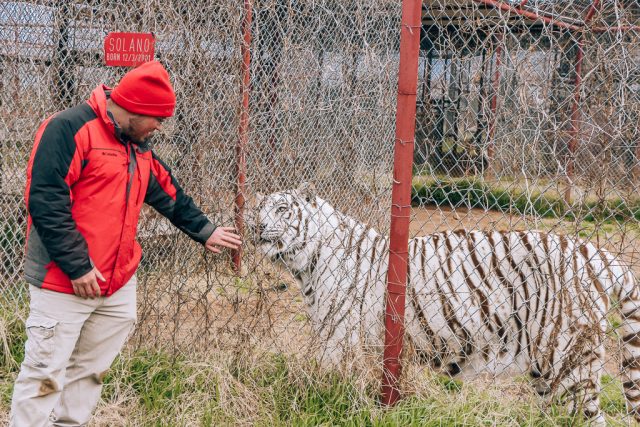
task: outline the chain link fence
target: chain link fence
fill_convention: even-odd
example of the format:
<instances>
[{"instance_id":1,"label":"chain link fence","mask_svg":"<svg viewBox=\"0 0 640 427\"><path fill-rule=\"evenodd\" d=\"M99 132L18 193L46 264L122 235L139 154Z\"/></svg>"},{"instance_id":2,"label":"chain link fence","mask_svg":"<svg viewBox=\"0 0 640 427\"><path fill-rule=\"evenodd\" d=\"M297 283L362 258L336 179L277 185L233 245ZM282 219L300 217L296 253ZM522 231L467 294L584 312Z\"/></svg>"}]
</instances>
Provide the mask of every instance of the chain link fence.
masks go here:
<instances>
[{"instance_id":1,"label":"chain link fence","mask_svg":"<svg viewBox=\"0 0 640 427\"><path fill-rule=\"evenodd\" d=\"M527 378L522 388L514 387L509 393L519 395L522 389L553 397L540 406L548 409L560 399L599 422L615 423L627 419L623 402L614 411L606 394L613 390L625 395L632 408L638 403L636 333L637 283L623 284L626 272L637 273L638 175L638 26L639 7L635 2L556 2L526 1L425 2L423 9L423 38L420 62L421 90L418 103L413 189L414 211L411 230L416 239L410 243L409 279L418 277L411 269L425 269L434 277L407 290L407 334L421 354L445 371L487 385L487 377L501 377L506 372ZM434 301L429 292L446 296L441 302ZM419 367L406 376L413 379L423 369ZM609 408L600 416L599 407Z\"/></svg>"},{"instance_id":2,"label":"chain link fence","mask_svg":"<svg viewBox=\"0 0 640 427\"><path fill-rule=\"evenodd\" d=\"M636 2L562 1L427 0L423 2L412 192L411 234L405 344L403 388L416 393L433 368L486 388L499 387L499 396L543 394L575 396L573 406L595 416L587 382L623 397L624 384L630 402L637 397L634 305L637 285L618 301L606 298L618 271L639 272L638 256L638 122L640 107L638 28L640 8ZM383 320L393 162L401 5L399 1L257 0L253 3L248 130L246 152L247 226L241 272L235 273L229 254L212 257L151 210L144 210L137 236L144 250L139 272L139 324L130 345L189 354L195 350L312 355L328 364L349 360L362 368L381 367ZM154 32L157 57L169 70L177 95L176 114L154 140L154 151L170 166L183 187L218 225L233 225L237 173L236 158L240 124L244 9L241 2L68 0L0 3L0 258L0 309L11 310L27 298L21 274L26 216L22 199L27 161L37 125L50 114L84 101L99 82L114 86L127 69L103 66L102 41L109 31ZM606 406L604 417L611 423L629 419L623 403ZM433 234L457 229L482 230L488 234ZM586 352L597 357L583 373ZM571 341L580 334L587 338L580 347ZM595 247L608 252L600 262ZM540 399L541 411L551 405Z\"/></svg>"}]
</instances>

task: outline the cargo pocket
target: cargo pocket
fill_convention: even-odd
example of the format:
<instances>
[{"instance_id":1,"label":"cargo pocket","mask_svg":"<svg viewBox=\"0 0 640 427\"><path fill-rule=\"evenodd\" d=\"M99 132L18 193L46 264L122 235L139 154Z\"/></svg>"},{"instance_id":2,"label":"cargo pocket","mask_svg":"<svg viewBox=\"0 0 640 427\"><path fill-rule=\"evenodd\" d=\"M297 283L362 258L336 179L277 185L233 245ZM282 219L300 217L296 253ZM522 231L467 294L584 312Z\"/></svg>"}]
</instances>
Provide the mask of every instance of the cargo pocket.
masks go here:
<instances>
[{"instance_id":1,"label":"cargo pocket","mask_svg":"<svg viewBox=\"0 0 640 427\"><path fill-rule=\"evenodd\" d=\"M27 335L27 340L25 346L25 361L36 367L45 368L49 365L54 349L54 341L55 331L58 321L39 314L31 313L25 323Z\"/></svg>"}]
</instances>

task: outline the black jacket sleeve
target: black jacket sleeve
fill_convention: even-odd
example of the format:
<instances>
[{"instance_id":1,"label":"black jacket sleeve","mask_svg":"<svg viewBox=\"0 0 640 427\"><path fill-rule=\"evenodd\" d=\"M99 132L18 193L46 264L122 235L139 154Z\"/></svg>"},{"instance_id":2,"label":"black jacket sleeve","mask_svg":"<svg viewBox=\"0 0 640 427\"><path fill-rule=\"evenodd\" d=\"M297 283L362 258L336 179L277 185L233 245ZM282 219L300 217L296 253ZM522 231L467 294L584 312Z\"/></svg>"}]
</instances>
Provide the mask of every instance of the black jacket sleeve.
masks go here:
<instances>
[{"instance_id":1,"label":"black jacket sleeve","mask_svg":"<svg viewBox=\"0 0 640 427\"><path fill-rule=\"evenodd\" d=\"M30 185L28 189L28 210L38 234L50 257L70 279L76 279L93 270L86 241L77 228L71 212L71 193L69 180L73 172L71 168L76 149L73 124L62 118L54 117L46 125L33 156Z\"/></svg>"},{"instance_id":2,"label":"black jacket sleeve","mask_svg":"<svg viewBox=\"0 0 640 427\"><path fill-rule=\"evenodd\" d=\"M171 173L170 168L153 153L150 178L145 198L145 202L171 221L175 226L197 242L204 244L216 228L195 204L192 199L185 193Z\"/></svg>"}]
</instances>

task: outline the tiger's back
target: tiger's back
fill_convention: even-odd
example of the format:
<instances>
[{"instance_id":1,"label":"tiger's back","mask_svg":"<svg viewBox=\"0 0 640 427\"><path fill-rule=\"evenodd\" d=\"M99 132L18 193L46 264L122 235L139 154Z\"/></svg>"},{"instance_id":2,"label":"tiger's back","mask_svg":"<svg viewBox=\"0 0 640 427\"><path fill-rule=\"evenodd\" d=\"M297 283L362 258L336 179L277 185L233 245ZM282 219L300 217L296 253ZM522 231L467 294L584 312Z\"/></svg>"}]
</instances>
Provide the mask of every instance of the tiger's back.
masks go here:
<instances>
[{"instance_id":1,"label":"tiger's back","mask_svg":"<svg viewBox=\"0 0 640 427\"><path fill-rule=\"evenodd\" d=\"M608 292L626 277L628 270L614 261L610 254L596 249L593 245L557 235L537 232L491 232L458 230L413 239L409 245L410 264L409 271L407 328L416 346L437 361L455 364L453 371L468 367L474 372L501 373L509 369L527 373L530 369L544 377L551 377L554 368L564 356L573 336L589 330L589 336L605 331L609 300Z\"/></svg>"}]
</instances>

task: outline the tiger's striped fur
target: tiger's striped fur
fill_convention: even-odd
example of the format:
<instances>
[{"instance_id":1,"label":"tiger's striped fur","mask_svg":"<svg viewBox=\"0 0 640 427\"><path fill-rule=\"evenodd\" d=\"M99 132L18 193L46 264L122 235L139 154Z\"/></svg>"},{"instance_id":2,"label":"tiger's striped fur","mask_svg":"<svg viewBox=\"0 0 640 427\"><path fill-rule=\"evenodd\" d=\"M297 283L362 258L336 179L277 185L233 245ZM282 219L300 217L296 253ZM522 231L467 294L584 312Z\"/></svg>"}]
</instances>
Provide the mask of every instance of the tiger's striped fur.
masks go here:
<instances>
[{"instance_id":1,"label":"tiger's striped fur","mask_svg":"<svg viewBox=\"0 0 640 427\"><path fill-rule=\"evenodd\" d=\"M629 411L640 420L640 295L632 272L608 252L589 243L563 236L533 231L521 232L491 232L458 230L410 239L405 326L407 338L426 361L451 373L530 373L539 392L569 396L573 410L579 409L599 423L603 420L599 407L600 380L605 358L603 339L612 298L618 301L622 319L623 355L622 372ZM389 240L366 225L337 211L310 188L304 186L297 190L274 193L261 199L257 211L257 233L259 249L273 260L283 262L299 282L312 325L326 347L323 356L338 364L348 347L361 345L382 349L383 315Z\"/></svg>"}]
</instances>

